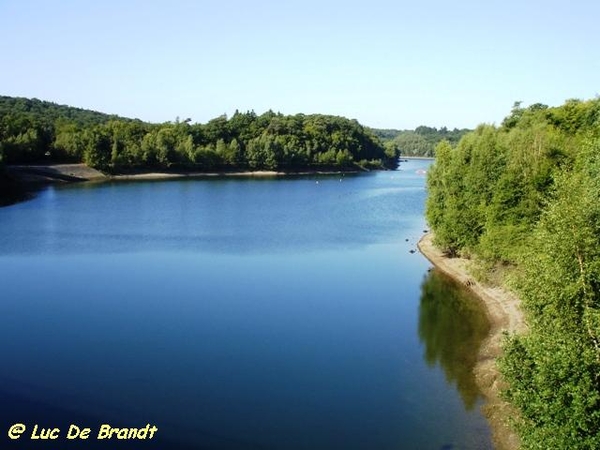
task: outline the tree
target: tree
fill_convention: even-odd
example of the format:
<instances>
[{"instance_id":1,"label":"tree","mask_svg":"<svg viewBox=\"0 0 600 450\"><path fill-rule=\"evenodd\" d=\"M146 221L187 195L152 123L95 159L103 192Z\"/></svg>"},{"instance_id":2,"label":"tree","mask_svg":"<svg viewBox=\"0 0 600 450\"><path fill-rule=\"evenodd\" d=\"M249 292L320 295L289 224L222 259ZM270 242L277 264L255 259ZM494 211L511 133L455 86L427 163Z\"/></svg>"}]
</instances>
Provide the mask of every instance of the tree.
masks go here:
<instances>
[{"instance_id":1,"label":"tree","mask_svg":"<svg viewBox=\"0 0 600 450\"><path fill-rule=\"evenodd\" d=\"M111 157L111 141L106 129L100 126L95 127L85 131L83 137L85 144L83 158L85 163L91 167L101 170L108 170L110 165Z\"/></svg>"},{"instance_id":2,"label":"tree","mask_svg":"<svg viewBox=\"0 0 600 450\"><path fill-rule=\"evenodd\" d=\"M190 120L153 124L41 101L0 97L0 149L5 162L13 163L43 160L47 162L68 161L82 161L106 171L152 168L164 169L174 167L207 170L215 168L231 167L274 170L281 168L292 170L313 165L348 169L354 167L356 160L377 168L395 168L397 151L393 145L385 147L374 134L356 121L334 116L300 114L289 116L269 111L259 116L252 111L244 113L237 111L230 120L224 114L204 124L190 124Z\"/></svg>"},{"instance_id":3,"label":"tree","mask_svg":"<svg viewBox=\"0 0 600 450\"><path fill-rule=\"evenodd\" d=\"M519 427L524 448L591 449L600 448L600 201L600 99L585 102L570 100L560 107L549 108L539 103L524 109L518 102L501 127L481 126L461 139L454 149L447 141L437 146L437 158L428 175L427 219L435 233L437 243L450 254L462 253L473 256L479 271L489 274L488 268L502 275L495 280L510 284L522 298L530 328L527 334L509 337L500 367L508 384L507 397L520 411Z\"/></svg>"},{"instance_id":4,"label":"tree","mask_svg":"<svg viewBox=\"0 0 600 450\"><path fill-rule=\"evenodd\" d=\"M517 284L527 311L532 332L525 336L511 338L503 362L504 372L511 386L507 397L518 406L522 413L521 430L526 448L537 448L541 442L547 448L596 449L600 447L600 204L600 139L586 146L580 155L576 172L558 175L556 191L552 202L543 215L527 252L521 262L523 273Z\"/></svg>"}]
</instances>

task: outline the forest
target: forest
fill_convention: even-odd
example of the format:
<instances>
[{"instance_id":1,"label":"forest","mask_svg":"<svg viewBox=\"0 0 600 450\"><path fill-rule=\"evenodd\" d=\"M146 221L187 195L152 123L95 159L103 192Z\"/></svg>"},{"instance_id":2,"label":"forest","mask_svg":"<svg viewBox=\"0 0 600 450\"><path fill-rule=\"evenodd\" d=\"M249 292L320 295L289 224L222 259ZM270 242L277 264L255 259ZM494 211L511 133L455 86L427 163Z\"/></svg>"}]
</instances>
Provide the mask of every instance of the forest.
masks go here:
<instances>
[{"instance_id":1,"label":"forest","mask_svg":"<svg viewBox=\"0 0 600 450\"><path fill-rule=\"evenodd\" d=\"M0 164L15 164L80 162L109 173L143 170L252 170L350 169L396 168L399 152L392 142L384 145L371 131L354 120L329 115L285 115L271 111L258 115L254 111L242 112L237 111L229 118L224 115L213 119L204 124L192 123L190 119L154 124L34 99L4 97L0 98Z\"/></svg>"},{"instance_id":2,"label":"forest","mask_svg":"<svg viewBox=\"0 0 600 450\"><path fill-rule=\"evenodd\" d=\"M500 126L482 125L464 137L455 145L443 140L436 148L436 160L428 174L428 195L426 217L434 232L436 244L449 255L458 255L470 258L476 275L484 282L507 286L521 297L529 329L524 335L507 336L500 368L508 387L503 394L519 411L519 417L514 419L525 449L600 449L600 98L586 101L573 99L556 108L538 104L524 107L518 102Z\"/></svg>"},{"instance_id":3,"label":"forest","mask_svg":"<svg viewBox=\"0 0 600 450\"><path fill-rule=\"evenodd\" d=\"M413 130L373 129L374 134L380 138L386 145L391 145L399 150L401 156L412 156L433 157L436 145L445 140L454 146L467 133L473 130L465 129L457 129L449 130L445 127L440 128L425 126L420 126Z\"/></svg>"}]
</instances>

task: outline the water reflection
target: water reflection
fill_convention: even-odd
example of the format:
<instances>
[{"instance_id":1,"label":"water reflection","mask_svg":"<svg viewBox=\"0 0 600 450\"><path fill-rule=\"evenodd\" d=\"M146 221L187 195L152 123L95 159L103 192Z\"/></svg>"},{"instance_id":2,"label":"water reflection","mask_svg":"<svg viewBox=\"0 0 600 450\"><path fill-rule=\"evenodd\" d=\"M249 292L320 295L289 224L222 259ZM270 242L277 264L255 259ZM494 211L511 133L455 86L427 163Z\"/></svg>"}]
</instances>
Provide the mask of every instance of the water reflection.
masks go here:
<instances>
[{"instance_id":1,"label":"water reflection","mask_svg":"<svg viewBox=\"0 0 600 450\"><path fill-rule=\"evenodd\" d=\"M471 410L475 406L480 395L473 372L480 347L489 330L489 323L482 305L465 288L437 270L431 270L422 283L419 311L419 338L425 346L425 359L428 365L433 366L439 364L444 371L448 382L455 385L459 392L467 410Z\"/></svg>"},{"instance_id":2,"label":"water reflection","mask_svg":"<svg viewBox=\"0 0 600 450\"><path fill-rule=\"evenodd\" d=\"M0 207L8 206L20 202L28 200L34 197L34 193L32 190L28 190L23 186L0 173Z\"/></svg>"}]
</instances>

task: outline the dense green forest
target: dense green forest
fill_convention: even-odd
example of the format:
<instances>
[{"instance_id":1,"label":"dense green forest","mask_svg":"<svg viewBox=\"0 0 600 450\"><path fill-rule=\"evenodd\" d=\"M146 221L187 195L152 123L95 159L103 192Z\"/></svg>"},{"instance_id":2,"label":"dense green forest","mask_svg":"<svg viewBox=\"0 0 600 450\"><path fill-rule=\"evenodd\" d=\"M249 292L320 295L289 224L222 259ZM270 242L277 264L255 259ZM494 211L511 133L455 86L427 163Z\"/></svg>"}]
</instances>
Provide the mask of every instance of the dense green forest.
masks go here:
<instances>
[{"instance_id":1,"label":"dense green forest","mask_svg":"<svg viewBox=\"0 0 600 450\"><path fill-rule=\"evenodd\" d=\"M438 129L434 127L420 126L413 130L373 129L374 134L380 138L384 143L398 149L401 155L408 156L418 156L433 157L435 148L440 142L445 140L453 145L457 144L464 135L473 130L463 129L457 129L449 130L445 127Z\"/></svg>"},{"instance_id":2,"label":"dense green forest","mask_svg":"<svg viewBox=\"0 0 600 450\"><path fill-rule=\"evenodd\" d=\"M459 254L473 259L480 275L490 282L501 282L513 288L521 297L529 326L527 334L507 338L501 369L509 387L505 396L521 411L517 424L525 449L600 449L600 98L588 101L570 100L558 108L537 104L525 108L516 102L511 113L500 126L481 125L475 131L464 136L456 146L444 141L436 148L436 160L428 175L428 198L426 214L438 245L451 255Z\"/></svg>"},{"instance_id":3,"label":"dense green forest","mask_svg":"<svg viewBox=\"0 0 600 450\"><path fill-rule=\"evenodd\" d=\"M236 111L232 117L220 116L204 124L192 124L190 120L153 124L56 104L35 99L0 97L0 160L7 164L46 162L81 162L104 171L113 172L149 169L218 170L236 169L241 170L290 170L332 168L341 169L364 168L395 168L399 154L393 144L384 145L372 132L355 121L336 116L299 114L287 116L269 111L259 116L252 111L243 113Z\"/></svg>"}]
</instances>

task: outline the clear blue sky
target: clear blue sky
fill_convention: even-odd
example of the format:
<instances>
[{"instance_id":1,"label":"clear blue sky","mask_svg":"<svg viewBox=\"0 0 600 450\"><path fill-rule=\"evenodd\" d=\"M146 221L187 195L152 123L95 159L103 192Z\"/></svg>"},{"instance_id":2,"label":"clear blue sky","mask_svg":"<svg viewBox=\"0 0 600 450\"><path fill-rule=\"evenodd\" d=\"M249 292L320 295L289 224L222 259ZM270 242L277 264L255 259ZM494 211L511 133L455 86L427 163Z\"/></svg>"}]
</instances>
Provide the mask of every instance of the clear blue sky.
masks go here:
<instances>
[{"instance_id":1,"label":"clear blue sky","mask_svg":"<svg viewBox=\"0 0 600 450\"><path fill-rule=\"evenodd\" d=\"M537 1L519 0L490 1L394 0L346 1L310 0L174 0L166 1L144 0L0 0L0 95L33 97L155 122L189 118L200 123L222 114L254 109L258 114L270 109L287 114L302 112L342 115L374 127L408 129L421 125L475 128L478 123L500 123L516 101L559 105L569 98L591 99L600 93L600 2L592 0Z\"/></svg>"}]
</instances>

